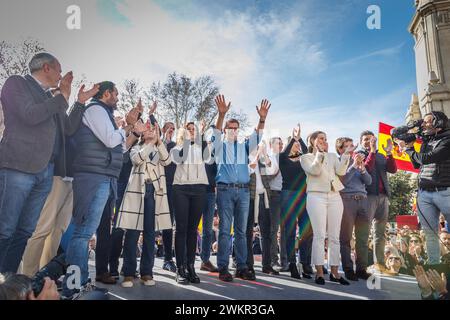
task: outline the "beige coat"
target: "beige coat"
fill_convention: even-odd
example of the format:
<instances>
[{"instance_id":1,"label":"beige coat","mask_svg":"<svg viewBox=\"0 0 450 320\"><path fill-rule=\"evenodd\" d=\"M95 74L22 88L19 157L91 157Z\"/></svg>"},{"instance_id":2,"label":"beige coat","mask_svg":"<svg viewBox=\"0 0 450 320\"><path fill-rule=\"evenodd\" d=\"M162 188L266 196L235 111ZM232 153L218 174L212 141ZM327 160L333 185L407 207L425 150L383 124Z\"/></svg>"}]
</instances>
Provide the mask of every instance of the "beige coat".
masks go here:
<instances>
[{"instance_id":1,"label":"beige coat","mask_svg":"<svg viewBox=\"0 0 450 320\"><path fill-rule=\"evenodd\" d=\"M166 181L163 167L171 163L170 157L164 144L161 144L157 147L150 145L143 144L134 146L130 153L130 157L133 164L132 170L118 214L117 221L117 228L136 230L143 230L145 185L147 181L151 181L154 187L155 191L154 195L155 199L155 230L171 229L172 225L167 195Z\"/></svg>"},{"instance_id":2,"label":"beige coat","mask_svg":"<svg viewBox=\"0 0 450 320\"><path fill-rule=\"evenodd\" d=\"M340 160L337 155L333 153L323 153L317 152L316 155L310 153L302 155L300 159L301 165L307 176L307 192L337 192L345 188L338 177L339 176L344 176L349 165L350 155L342 155Z\"/></svg>"}]
</instances>

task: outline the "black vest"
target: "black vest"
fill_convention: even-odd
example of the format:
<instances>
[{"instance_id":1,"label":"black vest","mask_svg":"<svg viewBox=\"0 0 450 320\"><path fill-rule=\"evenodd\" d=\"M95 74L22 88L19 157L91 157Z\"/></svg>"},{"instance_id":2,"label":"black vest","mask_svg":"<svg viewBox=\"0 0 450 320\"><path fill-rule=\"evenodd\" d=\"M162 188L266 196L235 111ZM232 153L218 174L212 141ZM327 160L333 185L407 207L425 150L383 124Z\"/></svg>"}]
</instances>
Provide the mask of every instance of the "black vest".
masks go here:
<instances>
[{"instance_id":1,"label":"black vest","mask_svg":"<svg viewBox=\"0 0 450 320\"><path fill-rule=\"evenodd\" d=\"M450 157L449 159L445 159L437 163L423 164L420 169L419 180L419 187L422 188L447 187L450 187ZM443 133L437 136L432 138L428 141L423 143L421 149L421 153L429 153L433 151L438 145L444 143L450 147L450 130L448 130Z\"/></svg>"},{"instance_id":2,"label":"black vest","mask_svg":"<svg viewBox=\"0 0 450 320\"><path fill-rule=\"evenodd\" d=\"M74 173L92 173L115 177L118 178L122 167L123 160L122 145L120 144L113 148L106 147L94 134L87 126L82 123L80 127L73 137L75 142L76 154L72 167ZM93 102L86 107L86 110L94 105L98 105L102 107L106 110L110 120L115 129L118 129L115 122L111 108L97 100L93 100Z\"/></svg>"}]
</instances>

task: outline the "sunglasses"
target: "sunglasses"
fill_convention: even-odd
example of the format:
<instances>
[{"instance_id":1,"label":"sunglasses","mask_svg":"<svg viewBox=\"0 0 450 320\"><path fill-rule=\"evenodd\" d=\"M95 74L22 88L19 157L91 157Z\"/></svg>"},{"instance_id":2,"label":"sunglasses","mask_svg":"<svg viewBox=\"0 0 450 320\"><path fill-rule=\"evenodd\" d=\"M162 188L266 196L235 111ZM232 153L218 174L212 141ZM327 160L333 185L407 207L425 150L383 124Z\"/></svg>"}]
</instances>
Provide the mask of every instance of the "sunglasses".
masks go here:
<instances>
[{"instance_id":1,"label":"sunglasses","mask_svg":"<svg viewBox=\"0 0 450 320\"><path fill-rule=\"evenodd\" d=\"M398 257L389 257L389 260L394 260L395 258L396 261L400 261L400 258Z\"/></svg>"}]
</instances>

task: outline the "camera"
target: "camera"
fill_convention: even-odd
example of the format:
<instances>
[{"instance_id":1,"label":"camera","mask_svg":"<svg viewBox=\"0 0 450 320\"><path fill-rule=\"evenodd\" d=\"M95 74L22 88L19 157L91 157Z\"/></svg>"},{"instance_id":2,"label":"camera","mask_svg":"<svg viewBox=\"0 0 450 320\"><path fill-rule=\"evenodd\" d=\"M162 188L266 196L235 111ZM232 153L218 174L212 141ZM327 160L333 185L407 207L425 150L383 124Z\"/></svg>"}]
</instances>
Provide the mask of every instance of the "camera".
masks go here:
<instances>
[{"instance_id":1,"label":"camera","mask_svg":"<svg viewBox=\"0 0 450 320\"><path fill-rule=\"evenodd\" d=\"M405 126L396 127L391 130L391 135L393 139L397 139L405 142L406 143L410 143L416 141L418 137L423 137L422 126L423 120L421 119L422 120L411 121Z\"/></svg>"},{"instance_id":2,"label":"camera","mask_svg":"<svg viewBox=\"0 0 450 320\"><path fill-rule=\"evenodd\" d=\"M35 296L38 296L42 290L45 282L45 277L49 277L50 279L55 281L57 280L66 273L68 267L65 261L65 253L55 257L45 266L34 275L32 279L32 289Z\"/></svg>"}]
</instances>

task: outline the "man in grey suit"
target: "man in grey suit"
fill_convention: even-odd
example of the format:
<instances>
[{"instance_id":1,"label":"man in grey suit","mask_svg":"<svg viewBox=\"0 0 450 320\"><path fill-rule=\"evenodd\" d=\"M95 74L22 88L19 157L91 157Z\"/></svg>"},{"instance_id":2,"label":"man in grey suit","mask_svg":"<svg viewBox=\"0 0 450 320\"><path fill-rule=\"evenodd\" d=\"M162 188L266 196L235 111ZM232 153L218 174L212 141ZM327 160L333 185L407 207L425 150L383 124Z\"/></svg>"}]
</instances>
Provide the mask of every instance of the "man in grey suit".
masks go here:
<instances>
[{"instance_id":1,"label":"man in grey suit","mask_svg":"<svg viewBox=\"0 0 450 320\"><path fill-rule=\"evenodd\" d=\"M3 109L5 127L0 145L0 272L17 272L27 241L35 229L41 211L52 187L53 175L65 176L66 167L65 142L65 135L73 134L80 124L82 115L84 109L82 104L76 103L69 118L66 114L73 76L71 71L61 78L61 65L55 57L47 53L39 53L32 58L29 64L30 75L23 76L12 76L7 79L1 91L1 102ZM88 94L81 91L82 96Z\"/></svg>"}]
</instances>

